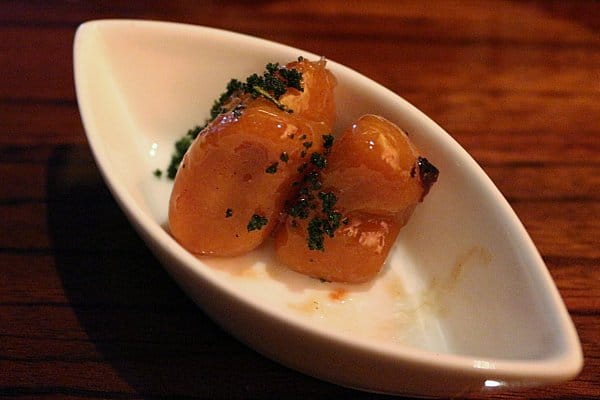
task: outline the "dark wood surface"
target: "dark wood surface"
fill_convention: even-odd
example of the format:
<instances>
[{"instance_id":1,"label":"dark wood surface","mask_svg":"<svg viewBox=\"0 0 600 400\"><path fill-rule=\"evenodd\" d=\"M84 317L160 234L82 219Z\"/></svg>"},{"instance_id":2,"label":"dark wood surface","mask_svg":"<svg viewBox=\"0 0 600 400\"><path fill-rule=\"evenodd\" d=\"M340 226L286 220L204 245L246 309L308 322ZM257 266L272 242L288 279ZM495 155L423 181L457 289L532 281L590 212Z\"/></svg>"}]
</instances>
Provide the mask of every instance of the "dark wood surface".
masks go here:
<instances>
[{"instance_id":1,"label":"dark wood surface","mask_svg":"<svg viewBox=\"0 0 600 400\"><path fill-rule=\"evenodd\" d=\"M108 192L91 157L77 110L72 73L72 43L77 26L83 21L100 18L138 18L177 21L229 29L301 47L347 65L384 84L428 114L464 146L484 168L511 203L542 254L575 323L583 345L586 366L575 380L550 387L504 392L494 397L569 399L600 398L600 1L444 1L440 2L312 1L288 2L266 1L4 1L0 2L0 396L18 398L310 398L375 398L379 396L343 388L299 374L256 354L216 326L177 287L134 232Z\"/></svg>"}]
</instances>

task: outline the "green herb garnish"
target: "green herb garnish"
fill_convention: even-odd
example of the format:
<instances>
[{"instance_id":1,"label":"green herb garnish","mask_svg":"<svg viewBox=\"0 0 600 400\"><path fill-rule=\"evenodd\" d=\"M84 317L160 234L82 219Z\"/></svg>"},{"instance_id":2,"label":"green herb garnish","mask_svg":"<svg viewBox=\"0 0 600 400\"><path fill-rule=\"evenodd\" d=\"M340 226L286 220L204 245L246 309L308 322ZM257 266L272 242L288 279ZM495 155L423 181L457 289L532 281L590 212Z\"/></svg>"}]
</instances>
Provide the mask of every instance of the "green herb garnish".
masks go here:
<instances>
[{"instance_id":1,"label":"green herb garnish","mask_svg":"<svg viewBox=\"0 0 600 400\"><path fill-rule=\"evenodd\" d=\"M313 217L309 222L307 230L308 235L307 242L308 248L311 250L315 250L324 251L324 239L326 235L332 238L339 227L343 216L340 212L331 211L323 217Z\"/></svg>"},{"instance_id":2,"label":"green herb garnish","mask_svg":"<svg viewBox=\"0 0 600 400\"><path fill-rule=\"evenodd\" d=\"M262 229L263 226L267 225L268 221L269 220L265 217L257 214L253 214L249 222L248 223L247 228L248 232L249 232Z\"/></svg>"},{"instance_id":3,"label":"green herb garnish","mask_svg":"<svg viewBox=\"0 0 600 400\"><path fill-rule=\"evenodd\" d=\"M304 181L307 185L307 187L311 190L320 190L322 185L319 172L315 171L311 171L304 177Z\"/></svg>"},{"instance_id":4,"label":"green herb garnish","mask_svg":"<svg viewBox=\"0 0 600 400\"><path fill-rule=\"evenodd\" d=\"M302 73L294 69L289 69L282 67L277 63L268 63L261 77L257 74L253 74L247 77L245 83L233 78L227 86L227 90L219 99L213 107L217 116L223 107L232 95L237 92L251 95L254 98L263 97L272 102L280 109L289 112L293 112L293 110L289 109L279 101L280 97L290 88L303 91L302 80Z\"/></svg>"},{"instance_id":5,"label":"green herb garnish","mask_svg":"<svg viewBox=\"0 0 600 400\"><path fill-rule=\"evenodd\" d=\"M288 210L288 214L294 218L306 219L309 215L310 209L311 204L308 198L304 197L300 197L292 206L290 206Z\"/></svg>"},{"instance_id":6,"label":"green herb garnish","mask_svg":"<svg viewBox=\"0 0 600 400\"><path fill-rule=\"evenodd\" d=\"M232 112L235 117L239 118L242 114L242 111L247 107L243 104L239 104L233 108Z\"/></svg>"},{"instance_id":7,"label":"green herb garnish","mask_svg":"<svg viewBox=\"0 0 600 400\"><path fill-rule=\"evenodd\" d=\"M266 168L265 172L271 174L275 174L277 171L278 165L279 163L277 162L275 162Z\"/></svg>"},{"instance_id":8,"label":"green herb garnish","mask_svg":"<svg viewBox=\"0 0 600 400\"><path fill-rule=\"evenodd\" d=\"M303 180L295 201L287 205L287 213L292 219L291 226L297 226L296 219L309 219L307 229L307 245L310 250L325 251L325 236L333 237L336 231L342 223L346 226L350 220L334 208L338 199L332 191L322 191L321 171L328 165L325 155L317 152L312 152L310 164L304 163L298 168L298 172L304 174ZM333 135L323 135L326 155L333 144Z\"/></svg>"},{"instance_id":9,"label":"green herb garnish","mask_svg":"<svg viewBox=\"0 0 600 400\"><path fill-rule=\"evenodd\" d=\"M322 228L322 220L315 217L309 221L308 227L307 229L308 233L308 237L307 241L309 250L315 250L324 251L324 232Z\"/></svg>"},{"instance_id":10,"label":"green herb garnish","mask_svg":"<svg viewBox=\"0 0 600 400\"><path fill-rule=\"evenodd\" d=\"M189 131L179 140L175 144L175 148L166 172L169 179L174 179L183 157L193 141L204 128L221 114L232 110L234 116L239 117L245 107L243 104L238 104L231 108L231 99L237 95L248 94L254 98L263 97L272 102L280 109L291 113L293 110L289 109L278 100L290 87L303 92L302 79L302 73L293 68L289 69L281 66L277 63L267 63L263 75L253 74L247 77L244 82L237 79L232 79L226 84L226 89L213 104L210 111L210 116L203 126L197 126Z\"/></svg>"},{"instance_id":11,"label":"green herb garnish","mask_svg":"<svg viewBox=\"0 0 600 400\"><path fill-rule=\"evenodd\" d=\"M328 153L333 145L334 140L334 136L330 134L328 135L322 135L324 146L326 153Z\"/></svg>"},{"instance_id":12,"label":"green herb garnish","mask_svg":"<svg viewBox=\"0 0 600 400\"><path fill-rule=\"evenodd\" d=\"M330 192L319 192L318 196L322 201L322 211L327 214L329 214L333 212L333 208L335 204L337 201L337 199L334 193Z\"/></svg>"},{"instance_id":13,"label":"green herb garnish","mask_svg":"<svg viewBox=\"0 0 600 400\"><path fill-rule=\"evenodd\" d=\"M194 140L199 134L203 128L199 126L194 127L196 128L191 129L180 139L176 142L174 146L175 148L173 154L172 154L170 163L167 169L167 177L170 179L174 179L176 175L179 166L184 156L188 149L191 145Z\"/></svg>"},{"instance_id":14,"label":"green herb garnish","mask_svg":"<svg viewBox=\"0 0 600 400\"><path fill-rule=\"evenodd\" d=\"M311 163L316 167L320 169L322 169L326 167L327 163L327 159L321 154L317 152L313 152L311 156Z\"/></svg>"}]
</instances>

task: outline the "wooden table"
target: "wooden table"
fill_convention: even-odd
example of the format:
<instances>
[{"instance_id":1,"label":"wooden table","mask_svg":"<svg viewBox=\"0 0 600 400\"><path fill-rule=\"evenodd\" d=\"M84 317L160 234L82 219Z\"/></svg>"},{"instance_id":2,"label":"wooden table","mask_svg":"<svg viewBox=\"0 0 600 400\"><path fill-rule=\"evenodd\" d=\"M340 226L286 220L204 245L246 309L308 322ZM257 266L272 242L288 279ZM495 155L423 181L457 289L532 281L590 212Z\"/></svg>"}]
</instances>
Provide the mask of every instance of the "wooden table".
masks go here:
<instances>
[{"instance_id":1,"label":"wooden table","mask_svg":"<svg viewBox=\"0 0 600 400\"><path fill-rule=\"evenodd\" d=\"M583 345L586 365L578 378L557 386L504 393L499 398L600 398L600 4L596 1L460 1L432 3L371 1L308 1L288 2L264 1L155 1L60 1L0 2L0 395L18 398L259 398L369 398L377 396L335 386L294 372L256 354L216 326L177 287L134 232L108 192L91 157L81 125L73 87L72 43L76 27L85 20L112 17L168 20L219 27L275 40L320 54L358 70L400 94L438 122L472 154L507 197L540 250L574 320Z\"/></svg>"}]
</instances>

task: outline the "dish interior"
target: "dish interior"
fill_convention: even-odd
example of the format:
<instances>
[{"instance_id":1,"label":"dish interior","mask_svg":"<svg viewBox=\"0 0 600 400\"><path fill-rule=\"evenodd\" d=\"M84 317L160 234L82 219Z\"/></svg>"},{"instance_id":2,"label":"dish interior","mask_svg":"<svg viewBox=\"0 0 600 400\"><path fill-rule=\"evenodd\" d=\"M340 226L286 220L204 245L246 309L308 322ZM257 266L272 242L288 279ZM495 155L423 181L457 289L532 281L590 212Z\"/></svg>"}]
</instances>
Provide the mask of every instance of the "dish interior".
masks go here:
<instances>
[{"instance_id":1,"label":"dish interior","mask_svg":"<svg viewBox=\"0 0 600 400\"><path fill-rule=\"evenodd\" d=\"M566 345L556 332L561 330L554 310L554 297L537 289L548 285L547 276L539 272L540 259L510 207L472 159L440 128L399 97L345 67L330 62L329 66L337 76L338 131L364 113L379 113L402 127L424 153L441 171L439 180L402 232L381 274L369 284L349 285L322 282L291 272L276 262L268 244L250 254L233 258L199 258L193 267L198 275L208 275L225 288L262 305L271 312L325 331L393 349L413 348L430 352L466 356L480 359L535 360L551 358L565 350ZM260 72L268 61L284 63L301 55L315 59L313 54L298 54L292 49L257 40L248 40L243 47L226 33L207 29L199 31L147 29L142 24L129 32L126 25L119 29L98 29L88 34L88 43L81 51L96 79L85 81L80 90L96 94L84 105L100 111L86 117L87 125L104 136L94 144L106 156L111 176L127 193L142 214L161 227L166 227L170 182L153 176L154 169L166 169L175 141L189 129L203 123L213 102L223 90L230 77L243 78L253 72Z\"/></svg>"}]
</instances>

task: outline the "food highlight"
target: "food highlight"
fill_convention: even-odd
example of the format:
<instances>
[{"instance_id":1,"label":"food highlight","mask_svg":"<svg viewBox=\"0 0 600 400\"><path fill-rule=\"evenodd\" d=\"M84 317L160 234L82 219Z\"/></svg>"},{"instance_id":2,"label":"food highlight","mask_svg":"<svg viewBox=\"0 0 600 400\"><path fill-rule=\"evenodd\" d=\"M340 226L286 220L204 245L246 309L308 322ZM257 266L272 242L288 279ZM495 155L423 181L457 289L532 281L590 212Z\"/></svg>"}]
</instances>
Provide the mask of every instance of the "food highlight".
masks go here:
<instances>
[{"instance_id":1,"label":"food highlight","mask_svg":"<svg viewBox=\"0 0 600 400\"><path fill-rule=\"evenodd\" d=\"M272 236L277 259L294 271L327 281L358 283L373 279L382 268L401 228L406 224L417 204L423 200L438 177L438 171L418 150L401 129L381 116L365 114L339 135L332 134L335 121L334 76L326 67L326 60L310 61L301 57L284 66L274 63L267 64L263 75L253 74L243 82L233 78L211 110L211 116L204 126L191 129L178 143L166 175L175 181L169 203L169 228L173 236L184 248L196 255L233 256L250 252Z\"/></svg>"}]
</instances>

